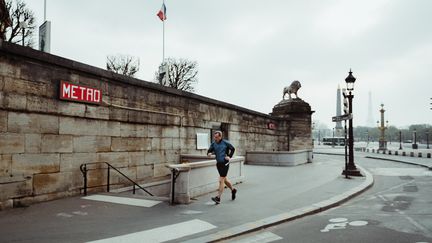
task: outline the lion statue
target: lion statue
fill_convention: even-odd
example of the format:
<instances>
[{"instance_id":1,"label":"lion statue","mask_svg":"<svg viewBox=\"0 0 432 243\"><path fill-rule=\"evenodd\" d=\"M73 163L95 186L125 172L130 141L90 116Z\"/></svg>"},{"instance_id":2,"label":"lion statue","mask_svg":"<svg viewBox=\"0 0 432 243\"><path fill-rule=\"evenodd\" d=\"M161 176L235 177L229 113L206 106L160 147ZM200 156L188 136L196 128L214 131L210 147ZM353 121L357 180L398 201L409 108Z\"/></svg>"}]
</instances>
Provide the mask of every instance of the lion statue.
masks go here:
<instances>
[{"instance_id":1,"label":"lion statue","mask_svg":"<svg viewBox=\"0 0 432 243\"><path fill-rule=\"evenodd\" d=\"M295 94L298 99L297 91L301 88L301 83L298 81L296 80L292 82L290 86L285 87L283 91L283 99L285 99L285 95L288 94L289 96L289 100L292 99L291 94Z\"/></svg>"}]
</instances>

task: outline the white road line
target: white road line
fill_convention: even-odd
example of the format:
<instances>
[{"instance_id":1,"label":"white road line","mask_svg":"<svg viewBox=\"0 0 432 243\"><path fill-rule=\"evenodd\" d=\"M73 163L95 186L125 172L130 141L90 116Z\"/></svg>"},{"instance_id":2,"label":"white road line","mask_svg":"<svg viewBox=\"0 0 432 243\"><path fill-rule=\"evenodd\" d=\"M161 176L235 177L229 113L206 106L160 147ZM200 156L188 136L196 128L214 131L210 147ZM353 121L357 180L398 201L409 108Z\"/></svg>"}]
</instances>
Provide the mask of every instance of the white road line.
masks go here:
<instances>
[{"instance_id":1,"label":"white road line","mask_svg":"<svg viewBox=\"0 0 432 243\"><path fill-rule=\"evenodd\" d=\"M176 239L190 235L206 231L212 229L216 228L216 226L201 220L196 219L192 220L179 223L165 226L143 231L124 235L110 238L93 241L91 242L101 242L106 243L110 242L117 243L126 242L130 243L137 242L163 242Z\"/></svg>"},{"instance_id":2,"label":"white road line","mask_svg":"<svg viewBox=\"0 0 432 243\"><path fill-rule=\"evenodd\" d=\"M275 241L283 239L283 238L271 232L265 232L251 236L235 241L229 241L227 242L234 243L266 243Z\"/></svg>"},{"instance_id":3,"label":"white road line","mask_svg":"<svg viewBox=\"0 0 432 243\"><path fill-rule=\"evenodd\" d=\"M103 195L93 195L91 196L87 196L82 198L82 199L98 201L113 203L120 204L136 206L145 207L151 207L156 205L160 203L161 201L150 200L131 198L119 197Z\"/></svg>"}]
</instances>

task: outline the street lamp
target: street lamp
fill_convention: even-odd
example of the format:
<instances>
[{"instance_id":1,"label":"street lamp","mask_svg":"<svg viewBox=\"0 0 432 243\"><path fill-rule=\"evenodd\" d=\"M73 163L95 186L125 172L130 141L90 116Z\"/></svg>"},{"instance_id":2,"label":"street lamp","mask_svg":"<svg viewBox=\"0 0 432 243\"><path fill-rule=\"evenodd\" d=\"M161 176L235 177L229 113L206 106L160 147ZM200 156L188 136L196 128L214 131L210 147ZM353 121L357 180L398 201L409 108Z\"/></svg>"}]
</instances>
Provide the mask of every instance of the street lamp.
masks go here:
<instances>
[{"instance_id":1,"label":"street lamp","mask_svg":"<svg viewBox=\"0 0 432 243\"><path fill-rule=\"evenodd\" d=\"M427 149L431 148L429 146L429 131L426 131L427 147Z\"/></svg>"},{"instance_id":2,"label":"street lamp","mask_svg":"<svg viewBox=\"0 0 432 243\"><path fill-rule=\"evenodd\" d=\"M24 46L24 45L25 30L28 26L27 23L24 21L23 21L19 23L19 25L22 29L22 46Z\"/></svg>"},{"instance_id":3,"label":"street lamp","mask_svg":"<svg viewBox=\"0 0 432 243\"><path fill-rule=\"evenodd\" d=\"M356 167L354 161L354 147L353 126L353 120L352 116L349 120L349 131L348 129L349 136L348 143L349 149L348 164L347 164L345 169L343 172L344 175L349 176L347 175L356 176L362 176L360 172ZM356 80L356 79L352 74L351 68L348 76L345 80L347 87L348 94L346 97L348 98L349 106L349 114L353 113L352 101L354 97L352 93L354 89L354 84Z\"/></svg>"},{"instance_id":4,"label":"street lamp","mask_svg":"<svg viewBox=\"0 0 432 243\"><path fill-rule=\"evenodd\" d=\"M321 137L320 133L320 129L318 129L318 145L320 145L320 138L321 140L320 136Z\"/></svg>"},{"instance_id":5,"label":"street lamp","mask_svg":"<svg viewBox=\"0 0 432 243\"><path fill-rule=\"evenodd\" d=\"M412 145L413 150L414 149L418 149L417 141L417 137L416 130L415 128L413 132L414 134L414 143Z\"/></svg>"},{"instance_id":6,"label":"street lamp","mask_svg":"<svg viewBox=\"0 0 432 243\"><path fill-rule=\"evenodd\" d=\"M402 132L400 129L399 134L399 139L400 145L399 150L402 150Z\"/></svg>"}]
</instances>

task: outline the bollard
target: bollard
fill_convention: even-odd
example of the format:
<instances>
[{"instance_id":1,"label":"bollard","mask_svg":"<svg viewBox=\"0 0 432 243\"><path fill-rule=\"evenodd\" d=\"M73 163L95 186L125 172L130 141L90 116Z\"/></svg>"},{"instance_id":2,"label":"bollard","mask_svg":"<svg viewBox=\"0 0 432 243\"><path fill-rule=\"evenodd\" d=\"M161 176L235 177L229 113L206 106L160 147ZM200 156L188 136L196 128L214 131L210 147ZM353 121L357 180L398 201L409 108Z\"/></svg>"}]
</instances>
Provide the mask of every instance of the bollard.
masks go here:
<instances>
[{"instance_id":1,"label":"bollard","mask_svg":"<svg viewBox=\"0 0 432 243\"><path fill-rule=\"evenodd\" d=\"M410 152L410 157L414 157L414 152Z\"/></svg>"},{"instance_id":2,"label":"bollard","mask_svg":"<svg viewBox=\"0 0 432 243\"><path fill-rule=\"evenodd\" d=\"M392 155L392 153L390 149L388 152L389 155Z\"/></svg>"},{"instance_id":3,"label":"bollard","mask_svg":"<svg viewBox=\"0 0 432 243\"><path fill-rule=\"evenodd\" d=\"M369 149L367 149L366 150L369 154Z\"/></svg>"},{"instance_id":4,"label":"bollard","mask_svg":"<svg viewBox=\"0 0 432 243\"><path fill-rule=\"evenodd\" d=\"M422 157L422 152L418 152L418 157Z\"/></svg>"},{"instance_id":5,"label":"bollard","mask_svg":"<svg viewBox=\"0 0 432 243\"><path fill-rule=\"evenodd\" d=\"M404 150L402 153L402 156L406 156L406 152Z\"/></svg>"},{"instance_id":6,"label":"bollard","mask_svg":"<svg viewBox=\"0 0 432 243\"><path fill-rule=\"evenodd\" d=\"M397 156L398 155L398 151L395 151L395 155Z\"/></svg>"},{"instance_id":7,"label":"bollard","mask_svg":"<svg viewBox=\"0 0 432 243\"><path fill-rule=\"evenodd\" d=\"M427 153L427 158L431 158L431 153Z\"/></svg>"},{"instance_id":8,"label":"bollard","mask_svg":"<svg viewBox=\"0 0 432 243\"><path fill-rule=\"evenodd\" d=\"M375 153L375 149L372 149L372 153Z\"/></svg>"}]
</instances>

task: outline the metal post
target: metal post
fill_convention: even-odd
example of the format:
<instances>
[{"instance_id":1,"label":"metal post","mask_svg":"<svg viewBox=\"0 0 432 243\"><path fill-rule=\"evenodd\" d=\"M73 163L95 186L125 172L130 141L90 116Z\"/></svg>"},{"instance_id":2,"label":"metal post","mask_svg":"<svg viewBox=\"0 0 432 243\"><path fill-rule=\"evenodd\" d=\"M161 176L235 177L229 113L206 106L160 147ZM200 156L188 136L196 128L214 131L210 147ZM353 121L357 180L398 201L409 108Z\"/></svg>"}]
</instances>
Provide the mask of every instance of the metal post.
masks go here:
<instances>
[{"instance_id":1,"label":"metal post","mask_svg":"<svg viewBox=\"0 0 432 243\"><path fill-rule=\"evenodd\" d=\"M431 148L429 146L429 131L426 132L427 144L427 149Z\"/></svg>"},{"instance_id":2,"label":"metal post","mask_svg":"<svg viewBox=\"0 0 432 243\"><path fill-rule=\"evenodd\" d=\"M110 190L110 168L108 165L107 170L107 192L111 191Z\"/></svg>"},{"instance_id":3,"label":"metal post","mask_svg":"<svg viewBox=\"0 0 432 243\"><path fill-rule=\"evenodd\" d=\"M84 165L84 195L87 196L87 172L86 165Z\"/></svg>"},{"instance_id":4,"label":"metal post","mask_svg":"<svg viewBox=\"0 0 432 243\"><path fill-rule=\"evenodd\" d=\"M320 145L320 130L318 130L318 145Z\"/></svg>"},{"instance_id":5,"label":"metal post","mask_svg":"<svg viewBox=\"0 0 432 243\"><path fill-rule=\"evenodd\" d=\"M349 119L348 138L348 146L349 150L348 157L348 163L347 167L343 173L345 173L345 175L358 176L362 176L360 172L356 167L354 161L354 147L353 126L353 118ZM352 105L352 100L354 96L351 91L350 91L348 95L347 94L349 106L349 114L352 114L353 110Z\"/></svg>"},{"instance_id":6,"label":"metal post","mask_svg":"<svg viewBox=\"0 0 432 243\"><path fill-rule=\"evenodd\" d=\"M400 145L399 150L402 150L402 132L400 129L399 134Z\"/></svg>"},{"instance_id":7,"label":"metal post","mask_svg":"<svg viewBox=\"0 0 432 243\"><path fill-rule=\"evenodd\" d=\"M332 146L333 148L335 145L334 136L334 132L335 128L333 128L333 133Z\"/></svg>"},{"instance_id":8,"label":"metal post","mask_svg":"<svg viewBox=\"0 0 432 243\"><path fill-rule=\"evenodd\" d=\"M345 119L344 124L344 129L345 145L345 172L348 170L348 162L347 158L348 160L347 153L347 122ZM345 174L345 178L348 179L349 177L348 178L348 173L347 173L343 173Z\"/></svg>"}]
</instances>

